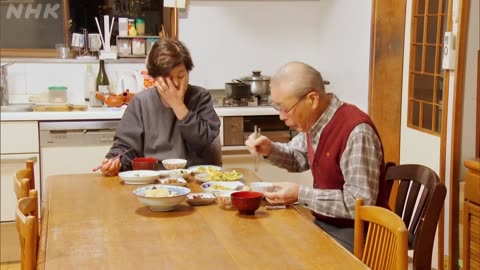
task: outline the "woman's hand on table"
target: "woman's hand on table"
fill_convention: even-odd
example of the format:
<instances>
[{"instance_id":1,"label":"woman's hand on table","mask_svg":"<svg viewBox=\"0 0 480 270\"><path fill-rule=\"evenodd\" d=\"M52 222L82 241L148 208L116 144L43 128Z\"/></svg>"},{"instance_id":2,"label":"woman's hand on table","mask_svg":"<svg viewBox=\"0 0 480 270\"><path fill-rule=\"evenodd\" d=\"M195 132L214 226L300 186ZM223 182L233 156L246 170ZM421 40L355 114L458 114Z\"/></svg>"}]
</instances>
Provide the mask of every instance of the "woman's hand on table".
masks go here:
<instances>
[{"instance_id":1,"label":"woman's hand on table","mask_svg":"<svg viewBox=\"0 0 480 270\"><path fill-rule=\"evenodd\" d=\"M118 175L119 170L120 172L121 165L120 160L119 158L116 158L112 159L105 159L102 161L102 165L101 169L102 173L106 176L113 176Z\"/></svg>"},{"instance_id":2,"label":"woman's hand on table","mask_svg":"<svg viewBox=\"0 0 480 270\"><path fill-rule=\"evenodd\" d=\"M277 183L273 183L274 188L274 192L264 192L265 197L269 203L274 204L279 204L288 205L294 203L298 201L298 196L300 185L296 183L288 182L281 182Z\"/></svg>"},{"instance_id":3,"label":"woman's hand on table","mask_svg":"<svg viewBox=\"0 0 480 270\"><path fill-rule=\"evenodd\" d=\"M269 156L272 150L272 141L266 137L265 136L261 136L257 138L255 138L255 133L251 133L245 143L245 145L251 154L255 154L257 153L265 157Z\"/></svg>"}]
</instances>

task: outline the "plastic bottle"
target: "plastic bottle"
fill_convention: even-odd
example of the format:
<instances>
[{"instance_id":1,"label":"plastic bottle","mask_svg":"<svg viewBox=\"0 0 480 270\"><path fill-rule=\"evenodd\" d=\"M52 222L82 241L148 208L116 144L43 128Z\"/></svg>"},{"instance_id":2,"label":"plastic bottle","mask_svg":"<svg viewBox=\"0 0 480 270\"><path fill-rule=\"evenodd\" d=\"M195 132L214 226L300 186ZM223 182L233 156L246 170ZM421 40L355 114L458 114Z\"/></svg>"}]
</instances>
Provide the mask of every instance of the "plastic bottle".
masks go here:
<instances>
[{"instance_id":1,"label":"plastic bottle","mask_svg":"<svg viewBox=\"0 0 480 270\"><path fill-rule=\"evenodd\" d=\"M135 20L131 19L129 19L128 22L128 27L129 25L128 32L128 36L137 36L137 33L135 24Z\"/></svg>"},{"instance_id":2,"label":"plastic bottle","mask_svg":"<svg viewBox=\"0 0 480 270\"><path fill-rule=\"evenodd\" d=\"M109 82L107 74L105 69L104 60L100 60L99 71L96 80L96 93L99 93L105 96L109 95ZM91 106L98 107L103 106L104 102L100 100L96 98L95 98L93 103L91 102L90 101Z\"/></svg>"},{"instance_id":3,"label":"plastic bottle","mask_svg":"<svg viewBox=\"0 0 480 270\"><path fill-rule=\"evenodd\" d=\"M136 21L136 27L137 33L139 36L143 36L145 33L145 21L143 19L137 18Z\"/></svg>"},{"instance_id":4,"label":"plastic bottle","mask_svg":"<svg viewBox=\"0 0 480 270\"><path fill-rule=\"evenodd\" d=\"M88 102L90 98L92 94L92 91L94 95L96 91L96 77L93 71L92 66L91 64L87 64L86 69L85 89L84 93L86 102L87 100Z\"/></svg>"}]
</instances>

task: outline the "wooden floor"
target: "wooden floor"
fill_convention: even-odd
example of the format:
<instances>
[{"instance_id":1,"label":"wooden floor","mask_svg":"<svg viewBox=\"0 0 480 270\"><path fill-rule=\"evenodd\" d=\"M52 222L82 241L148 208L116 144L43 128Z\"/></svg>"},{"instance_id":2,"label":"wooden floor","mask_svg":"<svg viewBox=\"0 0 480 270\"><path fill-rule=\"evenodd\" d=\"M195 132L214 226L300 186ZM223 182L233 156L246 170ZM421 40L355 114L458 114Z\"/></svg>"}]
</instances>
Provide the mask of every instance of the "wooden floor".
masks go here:
<instances>
[{"instance_id":1,"label":"wooden floor","mask_svg":"<svg viewBox=\"0 0 480 270\"><path fill-rule=\"evenodd\" d=\"M1 263L0 266L0 270L20 270L21 268L20 262L11 262L9 263Z\"/></svg>"}]
</instances>

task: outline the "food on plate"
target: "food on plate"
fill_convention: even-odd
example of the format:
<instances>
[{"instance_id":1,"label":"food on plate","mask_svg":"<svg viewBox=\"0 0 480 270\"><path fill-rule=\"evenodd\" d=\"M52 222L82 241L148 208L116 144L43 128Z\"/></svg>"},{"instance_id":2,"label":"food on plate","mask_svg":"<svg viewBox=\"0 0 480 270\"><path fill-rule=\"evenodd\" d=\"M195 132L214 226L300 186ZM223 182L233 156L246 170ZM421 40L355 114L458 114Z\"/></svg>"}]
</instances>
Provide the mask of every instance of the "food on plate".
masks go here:
<instances>
[{"instance_id":1,"label":"food on plate","mask_svg":"<svg viewBox=\"0 0 480 270\"><path fill-rule=\"evenodd\" d=\"M179 195L175 192L171 192L166 188L160 188L152 187L152 189L146 191L144 196L147 197L169 197Z\"/></svg>"},{"instance_id":2,"label":"food on plate","mask_svg":"<svg viewBox=\"0 0 480 270\"><path fill-rule=\"evenodd\" d=\"M219 171L215 170L213 170L207 172L208 178L211 181L234 181L239 179L240 177L241 179L241 174L233 170L229 172Z\"/></svg>"},{"instance_id":3,"label":"food on plate","mask_svg":"<svg viewBox=\"0 0 480 270\"><path fill-rule=\"evenodd\" d=\"M212 185L208 188L211 190L231 190L230 188L222 185L213 184L215 185Z\"/></svg>"},{"instance_id":4,"label":"food on plate","mask_svg":"<svg viewBox=\"0 0 480 270\"><path fill-rule=\"evenodd\" d=\"M176 179L176 178L173 178L169 179L162 179L162 184L171 184L182 183Z\"/></svg>"},{"instance_id":5,"label":"food on plate","mask_svg":"<svg viewBox=\"0 0 480 270\"><path fill-rule=\"evenodd\" d=\"M203 195L201 194L197 194L199 195L193 195L192 198L195 199L202 199L203 197Z\"/></svg>"},{"instance_id":6,"label":"food on plate","mask_svg":"<svg viewBox=\"0 0 480 270\"><path fill-rule=\"evenodd\" d=\"M252 189L249 185L245 185L247 186L242 187L241 191L251 191Z\"/></svg>"}]
</instances>

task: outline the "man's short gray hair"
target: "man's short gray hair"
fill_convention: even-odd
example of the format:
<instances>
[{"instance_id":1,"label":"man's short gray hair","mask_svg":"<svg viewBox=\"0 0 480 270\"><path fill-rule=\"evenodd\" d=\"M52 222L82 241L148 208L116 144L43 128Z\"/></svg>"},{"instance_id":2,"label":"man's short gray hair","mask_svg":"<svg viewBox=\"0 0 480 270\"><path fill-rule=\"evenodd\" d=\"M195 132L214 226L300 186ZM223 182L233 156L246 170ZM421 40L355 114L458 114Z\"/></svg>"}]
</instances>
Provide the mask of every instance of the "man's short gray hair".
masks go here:
<instances>
[{"instance_id":1,"label":"man's short gray hair","mask_svg":"<svg viewBox=\"0 0 480 270\"><path fill-rule=\"evenodd\" d=\"M301 96L311 91L315 91L321 93L325 93L324 81L319 71L307 64L298 61L294 61L286 64L282 66L272 78L272 86L281 87L283 90L291 92L292 95Z\"/></svg>"}]
</instances>

